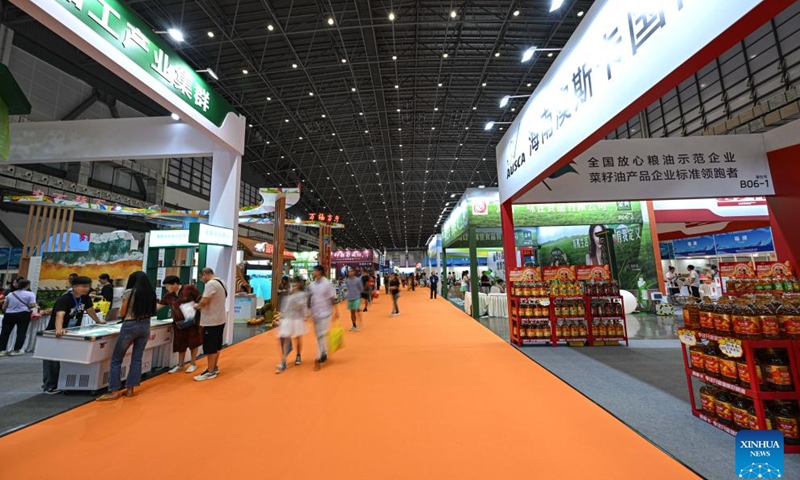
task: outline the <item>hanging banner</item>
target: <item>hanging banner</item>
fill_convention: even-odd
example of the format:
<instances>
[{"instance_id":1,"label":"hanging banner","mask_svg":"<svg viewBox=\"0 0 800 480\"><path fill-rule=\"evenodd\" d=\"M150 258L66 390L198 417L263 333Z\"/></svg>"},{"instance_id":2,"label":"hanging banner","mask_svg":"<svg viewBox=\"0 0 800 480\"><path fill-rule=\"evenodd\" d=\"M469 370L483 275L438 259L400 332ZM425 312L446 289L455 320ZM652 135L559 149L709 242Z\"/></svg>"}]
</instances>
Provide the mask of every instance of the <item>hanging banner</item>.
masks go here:
<instances>
[{"instance_id":1,"label":"hanging banner","mask_svg":"<svg viewBox=\"0 0 800 480\"><path fill-rule=\"evenodd\" d=\"M673 240L674 253L676 258L686 258L708 256L715 256L716 254L714 239L710 234L706 236L702 236L683 239L679 239Z\"/></svg>"},{"instance_id":2,"label":"hanging banner","mask_svg":"<svg viewBox=\"0 0 800 480\"><path fill-rule=\"evenodd\" d=\"M622 116L629 118L642 109L636 102L654 100L659 93L655 87L669 88L683 79L688 73L690 59L703 66L718 55L706 47L716 41L731 44L737 40L721 36L746 16L759 25L794 2L787 0L680 0L660 1L596 0L496 148L497 168L502 203L517 195L546 170L591 140L593 136ZM564 178L588 175L588 171L575 175L568 165L546 179L560 182ZM739 25L742 37L755 27ZM658 198L650 194L625 198ZM570 192L581 196L587 193L575 188ZM553 193L569 190L559 186ZM685 76L672 75L676 72L687 72ZM741 180L760 180L741 176ZM541 53L532 51L532 58Z\"/></svg>"},{"instance_id":3,"label":"hanging banner","mask_svg":"<svg viewBox=\"0 0 800 480\"><path fill-rule=\"evenodd\" d=\"M588 265L590 266L576 266L576 272L577 280L582 281L590 281L594 280L598 281L609 280L611 279L611 274L609 265L600 265L594 266Z\"/></svg>"},{"instance_id":4,"label":"hanging banner","mask_svg":"<svg viewBox=\"0 0 800 480\"><path fill-rule=\"evenodd\" d=\"M759 278L770 277L785 277L794 275L790 262L786 261L787 262L756 262L756 273Z\"/></svg>"},{"instance_id":5,"label":"hanging banner","mask_svg":"<svg viewBox=\"0 0 800 480\"><path fill-rule=\"evenodd\" d=\"M715 234L714 239L716 246L717 255L730 254L739 254L763 252L773 252L775 249L773 242L771 228L768 227L744 231Z\"/></svg>"},{"instance_id":6,"label":"hanging banner","mask_svg":"<svg viewBox=\"0 0 800 480\"><path fill-rule=\"evenodd\" d=\"M549 266L543 266L543 277L544 281L549 282L555 281L564 282L575 281L576 277L576 268L573 266L561 266L557 267Z\"/></svg>"},{"instance_id":7,"label":"hanging banner","mask_svg":"<svg viewBox=\"0 0 800 480\"><path fill-rule=\"evenodd\" d=\"M739 193L743 195L769 195L774 193L765 147L760 137L751 135L726 135L722 136L706 136L616 140L601 141L574 160L573 172L543 182L521 196L518 202L549 202L634 199L678 199L698 196L721 197Z\"/></svg>"},{"instance_id":8,"label":"hanging banner","mask_svg":"<svg viewBox=\"0 0 800 480\"><path fill-rule=\"evenodd\" d=\"M722 279L724 285L724 279L729 278L755 278L755 274L753 264L749 262L719 262L719 274Z\"/></svg>"},{"instance_id":9,"label":"hanging banner","mask_svg":"<svg viewBox=\"0 0 800 480\"><path fill-rule=\"evenodd\" d=\"M537 282L542 281L542 272L540 267L525 267L514 269L509 272L509 276L508 280L511 282Z\"/></svg>"}]
</instances>

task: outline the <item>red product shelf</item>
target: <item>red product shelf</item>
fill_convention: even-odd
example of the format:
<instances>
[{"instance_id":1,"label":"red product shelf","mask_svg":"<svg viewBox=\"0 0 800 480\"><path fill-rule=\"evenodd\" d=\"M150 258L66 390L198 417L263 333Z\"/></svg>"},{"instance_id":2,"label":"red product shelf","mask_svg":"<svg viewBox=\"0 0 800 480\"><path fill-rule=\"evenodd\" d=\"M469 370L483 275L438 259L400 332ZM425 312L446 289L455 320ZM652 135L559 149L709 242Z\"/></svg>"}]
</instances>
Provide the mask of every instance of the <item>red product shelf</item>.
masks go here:
<instances>
[{"instance_id":1,"label":"red product shelf","mask_svg":"<svg viewBox=\"0 0 800 480\"><path fill-rule=\"evenodd\" d=\"M798 390L800 375L800 367L797 362L800 357L800 341L794 340L741 340L745 358L750 359L756 358L754 350L771 348L778 349L785 349L789 358L790 370L795 391L789 392L763 391L759 386L749 389L708 375L703 372L696 371L691 368L686 345L681 348L693 415L710 424L732 435L736 435L737 430L722 424L704 413L697 407L692 379L697 379L712 385L749 398L753 401L760 430L766 428L765 401L800 401L800 394ZM717 335L699 332L695 332L695 337L699 339L718 341L723 338ZM750 379L758 378L755 363L749 360L748 365ZM800 453L800 445L785 445L785 453Z\"/></svg>"}]
</instances>

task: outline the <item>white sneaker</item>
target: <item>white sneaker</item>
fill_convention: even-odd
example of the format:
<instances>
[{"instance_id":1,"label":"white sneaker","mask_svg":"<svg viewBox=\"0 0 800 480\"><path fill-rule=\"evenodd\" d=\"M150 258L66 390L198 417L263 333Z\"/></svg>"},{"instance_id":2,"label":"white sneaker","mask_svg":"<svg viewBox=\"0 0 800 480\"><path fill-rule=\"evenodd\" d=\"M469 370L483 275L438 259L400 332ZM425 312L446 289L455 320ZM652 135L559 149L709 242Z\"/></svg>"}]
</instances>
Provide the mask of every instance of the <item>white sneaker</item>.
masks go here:
<instances>
[{"instance_id":1,"label":"white sneaker","mask_svg":"<svg viewBox=\"0 0 800 480\"><path fill-rule=\"evenodd\" d=\"M25 351L23 350L15 350L17 351L12 351L7 355L12 356L20 356L25 354Z\"/></svg>"},{"instance_id":2,"label":"white sneaker","mask_svg":"<svg viewBox=\"0 0 800 480\"><path fill-rule=\"evenodd\" d=\"M2 350L4 351L0 351L0 357L8 356L8 351Z\"/></svg>"},{"instance_id":3,"label":"white sneaker","mask_svg":"<svg viewBox=\"0 0 800 480\"><path fill-rule=\"evenodd\" d=\"M201 374L197 376L193 377L195 381L203 381L212 379L216 378L218 374L218 370L212 371L214 372L209 372L206 370Z\"/></svg>"},{"instance_id":4,"label":"white sneaker","mask_svg":"<svg viewBox=\"0 0 800 480\"><path fill-rule=\"evenodd\" d=\"M178 365L177 365L173 367L168 371L168 374L172 374L176 373L182 369L182 366Z\"/></svg>"},{"instance_id":5,"label":"white sneaker","mask_svg":"<svg viewBox=\"0 0 800 480\"><path fill-rule=\"evenodd\" d=\"M353 332L355 332L359 331L359 328L355 327L356 326L351 326L349 330Z\"/></svg>"},{"instance_id":6,"label":"white sneaker","mask_svg":"<svg viewBox=\"0 0 800 480\"><path fill-rule=\"evenodd\" d=\"M197 366L195 365L190 365L185 371L185 373L189 374L194 372L197 370Z\"/></svg>"}]
</instances>

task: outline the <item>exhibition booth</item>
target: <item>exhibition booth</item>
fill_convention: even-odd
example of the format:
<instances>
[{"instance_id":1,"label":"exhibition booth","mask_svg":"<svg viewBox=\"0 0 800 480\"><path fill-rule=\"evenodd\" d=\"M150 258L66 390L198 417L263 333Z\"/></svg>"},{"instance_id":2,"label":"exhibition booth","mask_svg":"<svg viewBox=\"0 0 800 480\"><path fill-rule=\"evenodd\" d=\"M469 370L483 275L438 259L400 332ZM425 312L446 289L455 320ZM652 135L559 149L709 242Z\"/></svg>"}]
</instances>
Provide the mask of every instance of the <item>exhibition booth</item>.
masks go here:
<instances>
[{"instance_id":1,"label":"exhibition booth","mask_svg":"<svg viewBox=\"0 0 800 480\"><path fill-rule=\"evenodd\" d=\"M638 287L666 293L654 201L698 198L731 199L766 197L774 256L768 256L767 277L756 279L759 262L750 257L731 266L733 289L718 301L690 302L684 310L685 330L679 330L686 378L694 415L724 431L773 428L773 417L797 418L788 413L798 400L800 336L795 334L792 297L797 281L791 277L800 255L800 229L796 227L797 186L800 121L787 119L784 125L760 134L651 138L648 127L642 139L604 140L610 132L636 115L790 5L790 1L732 2L721 9L713 2L664 2L658 12L637 17L628 12L628 29L619 25L626 15L618 2L599 2L591 9L496 147L502 240L509 287L509 325L513 344L592 345L627 341L624 313L629 307L619 294L634 278ZM549 211L561 216L585 215L590 205L597 206L591 216L571 225L587 225L584 244L578 238L562 243L556 255L533 248L527 253L516 233L519 228L528 226L520 212ZM726 259L730 253L763 247L750 245L752 236L766 242L767 232L738 232L672 239L672 251L691 258ZM560 264L570 250L587 248L583 265L592 267L580 283L580 267ZM776 426L787 436L786 452L800 452L796 432L778 421ZM640 252L623 268L617 254L625 241ZM550 231L540 229L539 244ZM474 229L470 229L471 243L476 243ZM473 287L477 269L473 261Z\"/></svg>"},{"instance_id":2,"label":"exhibition booth","mask_svg":"<svg viewBox=\"0 0 800 480\"><path fill-rule=\"evenodd\" d=\"M235 246L232 241L237 237L241 159L244 149L246 121L212 87L207 79L188 65L166 40L158 35L128 7L121 3L105 6L101 25L93 11L81 2L55 2L40 0L14 0L17 6L171 113L171 117L12 123L4 137L10 139L7 163L21 165L38 163L212 157L210 204L206 222L180 235L184 246L199 249L199 258L195 264L195 254L175 254L169 259L174 265L157 266L168 260L166 251L160 249L154 264L146 258L157 245L150 242L157 230L149 234L139 258L119 260L132 254L130 240L123 235L87 252L53 251L62 257L85 256L88 263L100 256L103 262L135 264L137 270L147 265L157 279L170 267L188 278L191 270L202 264L212 268L221 279L231 286L236 284ZM58 385L74 389L95 390L105 385L110 361L109 354L98 355L92 347L115 340L114 326L86 325L62 338L48 338L35 346L35 358L60 361L76 368L67 375L63 374ZM68 233L71 226L70 206L30 207L29 224L42 225L35 234ZM22 255L19 274L39 278L43 289L49 281L64 282L71 271L63 270L55 259L52 270L61 279L49 278L46 251L38 251L36 256ZM229 345L233 339L234 295L226 298L227 321L224 342ZM164 336L152 335L147 350L159 348L171 338L171 326L164 326ZM104 200L86 198L79 189L67 201L104 205ZM147 357L148 368L170 365L168 355ZM151 320L155 331L161 331L160 320ZM93 336L101 336L105 342L91 342ZM45 270L44 275L31 275L38 268ZM99 251L114 248L124 253ZM127 273L115 271L115 278ZM63 382L77 381L74 387Z\"/></svg>"}]
</instances>

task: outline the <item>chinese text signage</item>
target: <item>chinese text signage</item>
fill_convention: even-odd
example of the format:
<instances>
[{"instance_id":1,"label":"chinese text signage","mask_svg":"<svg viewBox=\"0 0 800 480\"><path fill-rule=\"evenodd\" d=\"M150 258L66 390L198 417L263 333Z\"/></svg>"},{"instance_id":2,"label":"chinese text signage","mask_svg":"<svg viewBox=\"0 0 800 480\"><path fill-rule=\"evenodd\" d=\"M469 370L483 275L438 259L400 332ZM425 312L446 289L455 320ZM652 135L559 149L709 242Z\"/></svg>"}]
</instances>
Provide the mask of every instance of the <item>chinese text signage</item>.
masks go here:
<instances>
[{"instance_id":1,"label":"chinese text signage","mask_svg":"<svg viewBox=\"0 0 800 480\"><path fill-rule=\"evenodd\" d=\"M497 147L498 175L500 179L500 195L503 202L515 195L529 183L640 98L688 60L766 0L662 0L656 1L602 0L596 2Z\"/></svg>"},{"instance_id":2,"label":"chinese text signage","mask_svg":"<svg viewBox=\"0 0 800 480\"><path fill-rule=\"evenodd\" d=\"M224 98L214 92L206 81L176 53L134 12L120 0L51 0L61 5L66 13L73 15L149 74L171 89L173 93L184 102L218 127L221 126L228 112L233 112L232 108Z\"/></svg>"},{"instance_id":3,"label":"chinese text signage","mask_svg":"<svg viewBox=\"0 0 800 480\"><path fill-rule=\"evenodd\" d=\"M331 256L334 263L347 263L370 262L373 260L373 250L340 250L332 252Z\"/></svg>"},{"instance_id":4,"label":"chinese text signage","mask_svg":"<svg viewBox=\"0 0 800 480\"><path fill-rule=\"evenodd\" d=\"M543 182L521 197L520 201L540 202L633 199L693 198L702 195L711 197L728 196L733 194L752 195L774 194L765 148L759 137L750 135L741 136L728 135L692 137L618 140L608 140L600 142L575 159L571 172Z\"/></svg>"}]
</instances>

